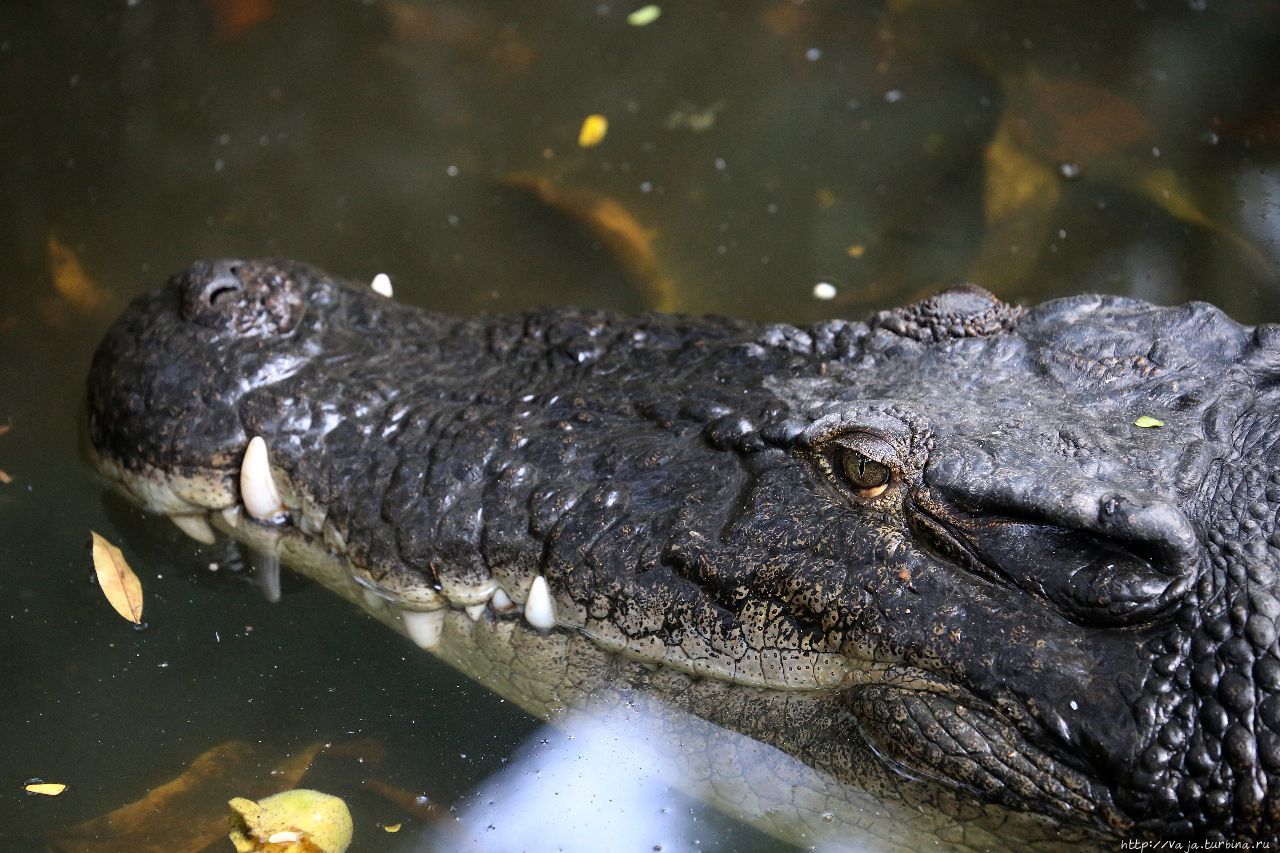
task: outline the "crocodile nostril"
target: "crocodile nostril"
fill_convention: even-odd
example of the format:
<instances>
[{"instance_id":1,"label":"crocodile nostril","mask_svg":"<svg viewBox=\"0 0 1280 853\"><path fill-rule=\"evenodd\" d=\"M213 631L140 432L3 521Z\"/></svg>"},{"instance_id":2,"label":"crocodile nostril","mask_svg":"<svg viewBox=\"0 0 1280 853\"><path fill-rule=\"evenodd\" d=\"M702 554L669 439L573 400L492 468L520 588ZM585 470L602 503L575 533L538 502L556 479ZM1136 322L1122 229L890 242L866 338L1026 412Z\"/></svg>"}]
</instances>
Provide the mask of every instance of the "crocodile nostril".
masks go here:
<instances>
[{"instance_id":1,"label":"crocodile nostril","mask_svg":"<svg viewBox=\"0 0 1280 853\"><path fill-rule=\"evenodd\" d=\"M173 286L178 290L183 318L192 323L249 337L288 333L294 328L305 310L302 288L291 265L274 262L219 260L197 262L175 278Z\"/></svg>"},{"instance_id":2,"label":"crocodile nostril","mask_svg":"<svg viewBox=\"0 0 1280 853\"><path fill-rule=\"evenodd\" d=\"M231 297L241 289L240 282L233 280L219 280L210 284L205 288L204 295L205 301L211 306L217 306Z\"/></svg>"}]
</instances>

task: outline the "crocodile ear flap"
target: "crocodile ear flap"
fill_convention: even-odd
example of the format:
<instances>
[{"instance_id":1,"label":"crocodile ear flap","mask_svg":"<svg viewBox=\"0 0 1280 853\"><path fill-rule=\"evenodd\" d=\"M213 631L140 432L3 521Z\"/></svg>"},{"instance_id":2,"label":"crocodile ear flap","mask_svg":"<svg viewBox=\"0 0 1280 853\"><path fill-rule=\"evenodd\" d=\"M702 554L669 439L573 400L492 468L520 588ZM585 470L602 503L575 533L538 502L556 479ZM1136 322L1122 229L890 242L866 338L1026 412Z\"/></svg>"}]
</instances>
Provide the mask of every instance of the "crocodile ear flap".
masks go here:
<instances>
[{"instance_id":1,"label":"crocodile ear flap","mask_svg":"<svg viewBox=\"0 0 1280 853\"><path fill-rule=\"evenodd\" d=\"M1143 555L1137 543L1126 542L1088 532L1042 524L1007 521L994 523L978 532L976 546L986 559L1021 587L1050 601L1074 621L1085 625L1126 626L1150 622L1166 614L1189 591L1194 575L1189 566L1162 561L1155 555Z\"/></svg>"}]
</instances>

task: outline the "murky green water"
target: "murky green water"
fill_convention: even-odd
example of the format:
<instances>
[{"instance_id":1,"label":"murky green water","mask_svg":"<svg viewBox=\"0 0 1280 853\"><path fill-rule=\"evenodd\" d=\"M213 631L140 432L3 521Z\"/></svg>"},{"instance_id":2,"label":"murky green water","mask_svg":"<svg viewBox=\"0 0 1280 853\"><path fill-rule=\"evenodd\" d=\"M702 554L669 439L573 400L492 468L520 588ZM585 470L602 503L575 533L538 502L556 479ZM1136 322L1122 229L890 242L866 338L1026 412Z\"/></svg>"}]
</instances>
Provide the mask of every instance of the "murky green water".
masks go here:
<instances>
[{"instance_id":1,"label":"murky green water","mask_svg":"<svg viewBox=\"0 0 1280 853\"><path fill-rule=\"evenodd\" d=\"M287 579L283 603L269 606L223 548L201 548L103 493L76 453L84 377L94 344L125 302L199 256L287 255L354 277L391 273L399 300L439 309L474 313L566 302L634 310L653 305L796 322L863 313L969 277L1016 301L1101 289L1166 302L1208 298L1244 321L1280 320L1280 18L1265 4L1032 4L743 2L669 3L647 28L626 24L634 5L613 2L339 3L120 0L110 4L5 4L0 13L0 244L7 260L0 298L0 465L12 479L0 491L0 839L37 838L108 811L175 777L202 752L231 739L249 742L264 775L283 754L316 741L380 743L325 758L307 781L349 798L358 819L357 849L414 849L415 833L383 834L377 822L411 819L361 782L372 777L445 805L466 798L537 733L539 725L317 588ZM108 609L89 580L89 528L121 544L145 583L147 630L135 632ZM701 811L695 821L618 841L626 849L751 849L776 843ZM69 249L92 286L59 292L49 246ZM20 783L38 775L74 786L57 801L23 796ZM609 117L606 140L589 150L576 144L581 121L592 112ZM551 205L528 190L541 180L561 189ZM625 236L626 254L611 250L603 228ZM817 283L833 285L834 300L814 298ZM696 808L673 793L664 808ZM627 216L603 216L605 199Z\"/></svg>"}]
</instances>

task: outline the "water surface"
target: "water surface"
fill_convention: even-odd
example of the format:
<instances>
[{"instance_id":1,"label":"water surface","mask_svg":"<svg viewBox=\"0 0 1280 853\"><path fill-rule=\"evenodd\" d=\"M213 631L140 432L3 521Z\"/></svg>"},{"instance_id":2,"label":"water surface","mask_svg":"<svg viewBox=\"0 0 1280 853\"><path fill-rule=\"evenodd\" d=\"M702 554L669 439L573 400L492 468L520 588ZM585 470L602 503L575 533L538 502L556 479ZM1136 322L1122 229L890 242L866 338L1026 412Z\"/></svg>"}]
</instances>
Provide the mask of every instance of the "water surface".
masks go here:
<instances>
[{"instance_id":1,"label":"water surface","mask_svg":"<svg viewBox=\"0 0 1280 853\"><path fill-rule=\"evenodd\" d=\"M239 739L253 746L262 774L282 756L317 741L358 745L323 760L308 782L345 796L356 811L358 849L414 849L419 837L384 833L378 823L418 825L362 782L371 777L459 811L491 789L496 775L555 735L320 589L286 578L284 601L270 606L257 592L235 549L201 547L103 492L76 453L84 377L93 346L122 305L196 257L285 255L364 279L386 271L398 300L458 313L511 310L559 302L639 311L651 307L802 322L853 316L971 278L1004 297L1028 302L1085 291L1123 292L1164 303L1211 299L1245 322L1280 321L1280 19L1266 4L968 4L944 1L663 3L661 18L644 28L627 24L633 5L612 2L205 2L7 4L0 10L0 247L8 261L0 290L0 832L38 838L132 802L218 744ZM631 802L600 835L638 826L632 849L773 849L777 843L670 792ZM112 613L89 580L88 531L94 528L124 548L147 590L146 630L135 631ZM625 212L621 252L587 211L604 199ZM20 785L38 775L72 784L54 801L22 796ZM578 145L585 117L601 113L610 121L597 147ZM583 849L578 813L566 808L558 842ZM562 776L530 788L573 791Z\"/></svg>"}]
</instances>

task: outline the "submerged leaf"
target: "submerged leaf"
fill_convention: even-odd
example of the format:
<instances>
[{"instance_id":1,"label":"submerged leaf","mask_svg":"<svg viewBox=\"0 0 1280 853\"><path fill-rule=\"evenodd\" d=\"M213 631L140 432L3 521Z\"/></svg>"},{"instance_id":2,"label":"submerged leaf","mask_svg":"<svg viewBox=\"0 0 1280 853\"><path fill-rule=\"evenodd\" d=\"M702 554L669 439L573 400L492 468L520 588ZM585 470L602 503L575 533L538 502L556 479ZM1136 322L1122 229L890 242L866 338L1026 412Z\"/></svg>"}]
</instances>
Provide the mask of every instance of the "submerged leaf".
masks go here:
<instances>
[{"instance_id":1,"label":"submerged leaf","mask_svg":"<svg viewBox=\"0 0 1280 853\"><path fill-rule=\"evenodd\" d=\"M1050 227L1061 193L1059 180L1050 166L1019 145L1015 125L1007 115L1001 122L984 155L986 165L985 216L988 227L983 246L968 273L968 278L994 287L1010 285L1023 279L1033 267Z\"/></svg>"},{"instance_id":2,"label":"submerged leaf","mask_svg":"<svg viewBox=\"0 0 1280 853\"><path fill-rule=\"evenodd\" d=\"M208 0L214 18L215 36L218 41L227 42L237 41L273 16L275 12L274 0Z\"/></svg>"},{"instance_id":3,"label":"submerged leaf","mask_svg":"<svg viewBox=\"0 0 1280 853\"><path fill-rule=\"evenodd\" d=\"M126 561L121 551L96 532L91 531L93 541L92 556L95 570L99 585L108 601L121 616L136 624L140 624L143 608L143 599L141 583Z\"/></svg>"},{"instance_id":4,"label":"submerged leaf","mask_svg":"<svg viewBox=\"0 0 1280 853\"><path fill-rule=\"evenodd\" d=\"M1203 212L1190 191L1173 171L1168 169L1153 169L1132 178L1136 190L1171 216L1185 223L1203 228L1218 235L1232 244L1265 274L1273 275L1275 271L1271 261L1247 239Z\"/></svg>"},{"instance_id":5,"label":"submerged leaf","mask_svg":"<svg viewBox=\"0 0 1280 853\"><path fill-rule=\"evenodd\" d=\"M1023 79L1005 81L1010 105L1006 115L1021 147L1048 163L1075 163L1087 171L1099 161L1148 142L1154 137L1154 129L1142 111L1126 98L1102 88L1082 81L1044 76L1032 69Z\"/></svg>"},{"instance_id":6,"label":"submerged leaf","mask_svg":"<svg viewBox=\"0 0 1280 853\"><path fill-rule=\"evenodd\" d=\"M500 184L528 193L555 212L582 225L605 247L616 262L646 290L649 308L669 312L678 310L678 295L673 281L663 273L654 249L655 232L647 229L618 201L589 189L560 186L549 179L525 173L512 173L502 178Z\"/></svg>"},{"instance_id":7,"label":"submerged leaf","mask_svg":"<svg viewBox=\"0 0 1280 853\"><path fill-rule=\"evenodd\" d=\"M106 305L110 295L87 275L75 253L67 246L62 243L51 233L47 238L47 250L50 273L56 290L63 300L79 311L86 313L92 312Z\"/></svg>"},{"instance_id":8,"label":"submerged leaf","mask_svg":"<svg viewBox=\"0 0 1280 853\"><path fill-rule=\"evenodd\" d=\"M79 825L54 832L50 839L53 849L67 853L112 853L123 850L133 853L200 853L227 836L226 801L238 791L249 791L256 797L296 786L323 747L322 741L311 745L271 768L268 755L241 741L230 741L213 747L195 759L180 776L148 791L144 797Z\"/></svg>"}]
</instances>

